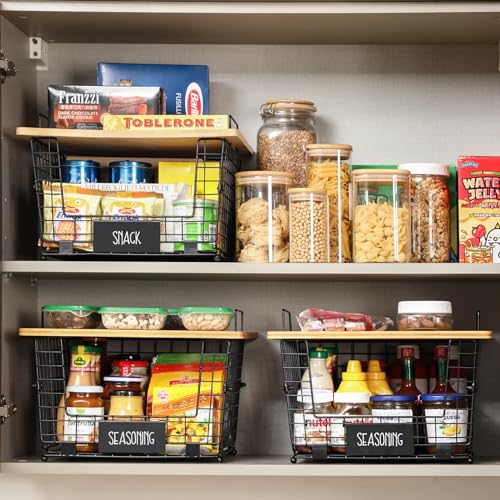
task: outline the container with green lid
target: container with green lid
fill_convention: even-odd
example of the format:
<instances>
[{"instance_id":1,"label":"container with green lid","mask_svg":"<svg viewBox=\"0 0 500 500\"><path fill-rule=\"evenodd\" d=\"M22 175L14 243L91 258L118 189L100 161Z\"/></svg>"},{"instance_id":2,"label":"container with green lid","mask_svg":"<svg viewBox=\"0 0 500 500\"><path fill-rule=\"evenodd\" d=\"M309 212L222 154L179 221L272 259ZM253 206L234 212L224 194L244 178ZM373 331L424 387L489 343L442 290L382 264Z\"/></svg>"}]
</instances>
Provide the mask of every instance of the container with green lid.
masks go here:
<instances>
[{"instance_id":1,"label":"container with green lid","mask_svg":"<svg viewBox=\"0 0 500 500\"><path fill-rule=\"evenodd\" d=\"M101 307L99 311L102 317L103 324L106 329L129 330L159 330L164 329L166 320L168 313L167 309L163 308L122 307L117 306L115 307Z\"/></svg>"},{"instance_id":2,"label":"container with green lid","mask_svg":"<svg viewBox=\"0 0 500 500\"><path fill-rule=\"evenodd\" d=\"M98 307L86 305L46 305L42 308L44 327L49 328L76 329L91 329L99 327L101 320Z\"/></svg>"},{"instance_id":3,"label":"container with green lid","mask_svg":"<svg viewBox=\"0 0 500 500\"><path fill-rule=\"evenodd\" d=\"M178 308L176 309L168 309L168 316L167 316L165 329L170 330L184 330L186 329L183 324L181 319L179 316L179 310Z\"/></svg>"},{"instance_id":4,"label":"container with green lid","mask_svg":"<svg viewBox=\"0 0 500 500\"><path fill-rule=\"evenodd\" d=\"M222 307L183 307L179 309L179 315L185 328L188 330L205 331L222 331L228 328L234 315L234 311L230 308Z\"/></svg>"}]
</instances>

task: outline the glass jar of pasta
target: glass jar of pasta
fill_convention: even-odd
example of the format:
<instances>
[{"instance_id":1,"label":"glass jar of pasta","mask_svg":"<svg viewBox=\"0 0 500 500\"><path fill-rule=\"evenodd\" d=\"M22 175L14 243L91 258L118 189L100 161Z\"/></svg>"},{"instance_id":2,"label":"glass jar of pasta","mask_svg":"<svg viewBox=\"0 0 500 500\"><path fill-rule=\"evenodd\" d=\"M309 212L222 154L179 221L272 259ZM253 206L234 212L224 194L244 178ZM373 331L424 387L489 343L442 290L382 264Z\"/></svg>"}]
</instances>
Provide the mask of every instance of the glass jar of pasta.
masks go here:
<instances>
[{"instance_id":1,"label":"glass jar of pasta","mask_svg":"<svg viewBox=\"0 0 500 500\"><path fill-rule=\"evenodd\" d=\"M308 188L295 188L289 190L290 238L290 262L301 263L325 263L329 261L328 228L328 200L325 191Z\"/></svg>"},{"instance_id":2,"label":"glass jar of pasta","mask_svg":"<svg viewBox=\"0 0 500 500\"><path fill-rule=\"evenodd\" d=\"M401 169L395 170L374 170L362 169L353 171L352 175L353 191L353 250L354 262L409 262L410 258L410 172Z\"/></svg>"},{"instance_id":3,"label":"glass jar of pasta","mask_svg":"<svg viewBox=\"0 0 500 500\"><path fill-rule=\"evenodd\" d=\"M257 135L257 150L258 166L260 170L288 172L294 174L294 187L307 187L305 147L309 144L317 142L317 133L314 120L315 106L313 102L308 100L288 99L274 99L268 101L260 107L260 114L263 120L263 124L260 128Z\"/></svg>"},{"instance_id":4,"label":"glass jar of pasta","mask_svg":"<svg viewBox=\"0 0 500 500\"><path fill-rule=\"evenodd\" d=\"M323 189L328 193L329 205L330 262L348 262L352 261L350 239L349 190L352 146L337 144L310 144L306 147L307 163L308 187L314 189Z\"/></svg>"},{"instance_id":5,"label":"glass jar of pasta","mask_svg":"<svg viewBox=\"0 0 500 500\"><path fill-rule=\"evenodd\" d=\"M236 173L236 200L237 234L236 250L239 262L273 262L278 263L289 262L289 226L288 191L293 182L293 174L284 172L266 171L251 171Z\"/></svg>"}]
</instances>

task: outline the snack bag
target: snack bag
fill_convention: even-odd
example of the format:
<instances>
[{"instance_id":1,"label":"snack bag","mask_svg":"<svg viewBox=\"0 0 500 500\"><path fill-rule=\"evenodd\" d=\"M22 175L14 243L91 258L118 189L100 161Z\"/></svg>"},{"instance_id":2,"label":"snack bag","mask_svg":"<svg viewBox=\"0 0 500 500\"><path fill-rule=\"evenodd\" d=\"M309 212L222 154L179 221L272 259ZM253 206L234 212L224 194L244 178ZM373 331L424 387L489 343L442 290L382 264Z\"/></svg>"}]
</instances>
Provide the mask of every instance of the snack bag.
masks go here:
<instances>
[{"instance_id":1,"label":"snack bag","mask_svg":"<svg viewBox=\"0 0 500 500\"><path fill-rule=\"evenodd\" d=\"M147 408L147 413L153 417L160 417L151 420L162 420L166 418L166 453L174 455L185 453L186 444L200 444L200 453L205 454L213 454L218 452L220 440L223 398L223 387L225 375L225 363L220 356L204 356L201 369L201 381L200 377L200 364L201 356L197 354L173 354L169 355L160 355L152 369L152 375L148 391Z\"/></svg>"},{"instance_id":2,"label":"snack bag","mask_svg":"<svg viewBox=\"0 0 500 500\"><path fill-rule=\"evenodd\" d=\"M137 221L144 217L147 220L152 220L152 217L155 216L155 207L158 209L156 192L104 192L102 200L102 214L105 220L114 220Z\"/></svg>"},{"instance_id":3,"label":"snack bag","mask_svg":"<svg viewBox=\"0 0 500 500\"><path fill-rule=\"evenodd\" d=\"M54 242L63 241L75 241L74 248L89 251L93 250L93 217L101 215L101 193L96 190L83 188L74 184L62 184L58 182L43 181L43 222L42 247L53 248L59 246Z\"/></svg>"}]
</instances>

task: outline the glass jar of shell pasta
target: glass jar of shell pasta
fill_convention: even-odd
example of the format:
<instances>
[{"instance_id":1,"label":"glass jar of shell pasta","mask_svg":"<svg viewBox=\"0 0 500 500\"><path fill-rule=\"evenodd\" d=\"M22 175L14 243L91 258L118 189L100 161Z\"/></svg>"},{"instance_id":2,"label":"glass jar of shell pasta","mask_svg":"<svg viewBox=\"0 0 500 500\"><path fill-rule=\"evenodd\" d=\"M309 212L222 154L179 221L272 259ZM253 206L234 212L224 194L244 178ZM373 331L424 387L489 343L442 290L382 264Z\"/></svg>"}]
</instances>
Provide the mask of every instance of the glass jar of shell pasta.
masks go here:
<instances>
[{"instance_id":1,"label":"glass jar of shell pasta","mask_svg":"<svg viewBox=\"0 0 500 500\"><path fill-rule=\"evenodd\" d=\"M353 252L354 262L410 262L410 172L403 170L374 170L362 169L353 171L352 175L353 189Z\"/></svg>"},{"instance_id":2,"label":"glass jar of shell pasta","mask_svg":"<svg viewBox=\"0 0 500 500\"><path fill-rule=\"evenodd\" d=\"M236 249L239 262L268 262L283 263L289 261L289 226L288 191L293 183L293 174L284 172L266 171L251 171L236 173L236 200L237 234Z\"/></svg>"},{"instance_id":3,"label":"glass jar of shell pasta","mask_svg":"<svg viewBox=\"0 0 500 500\"><path fill-rule=\"evenodd\" d=\"M308 187L312 189L321 189L327 192L329 204L330 262L348 262L352 261L350 242L349 189L352 146L339 144L310 144L306 146L307 160Z\"/></svg>"}]
</instances>

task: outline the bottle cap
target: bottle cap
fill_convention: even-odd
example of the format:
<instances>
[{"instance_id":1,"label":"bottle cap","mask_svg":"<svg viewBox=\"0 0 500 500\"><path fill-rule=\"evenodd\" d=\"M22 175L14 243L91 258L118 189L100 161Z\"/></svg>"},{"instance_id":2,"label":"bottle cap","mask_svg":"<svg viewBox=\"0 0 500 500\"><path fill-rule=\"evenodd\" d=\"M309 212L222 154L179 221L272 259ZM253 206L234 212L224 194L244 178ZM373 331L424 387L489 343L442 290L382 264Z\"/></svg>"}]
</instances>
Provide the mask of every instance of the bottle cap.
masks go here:
<instances>
[{"instance_id":1,"label":"bottle cap","mask_svg":"<svg viewBox=\"0 0 500 500\"><path fill-rule=\"evenodd\" d=\"M386 378L386 373L381 370L380 361L378 360L369 360L368 364L367 375L367 379L370 380L385 380Z\"/></svg>"},{"instance_id":2,"label":"bottle cap","mask_svg":"<svg viewBox=\"0 0 500 500\"><path fill-rule=\"evenodd\" d=\"M310 352L309 357L313 359L324 359L326 360L328 356L328 354L326 350L319 351L317 350L313 350L311 351Z\"/></svg>"},{"instance_id":3,"label":"bottle cap","mask_svg":"<svg viewBox=\"0 0 500 500\"><path fill-rule=\"evenodd\" d=\"M103 391L103 387L99 386L67 386L67 391L71 393L102 393Z\"/></svg>"},{"instance_id":4,"label":"bottle cap","mask_svg":"<svg viewBox=\"0 0 500 500\"><path fill-rule=\"evenodd\" d=\"M347 365L347 369L342 374L342 380L349 381L367 381L367 374L362 371L361 362L358 360L349 360Z\"/></svg>"},{"instance_id":5,"label":"bottle cap","mask_svg":"<svg viewBox=\"0 0 500 500\"><path fill-rule=\"evenodd\" d=\"M401 350L401 358L415 358L415 351L413 347L403 347Z\"/></svg>"},{"instance_id":6,"label":"bottle cap","mask_svg":"<svg viewBox=\"0 0 500 500\"><path fill-rule=\"evenodd\" d=\"M354 403L365 404L369 403L370 399L370 394L363 392L351 392L353 393L345 392L335 392L334 395L334 403Z\"/></svg>"},{"instance_id":7,"label":"bottle cap","mask_svg":"<svg viewBox=\"0 0 500 500\"><path fill-rule=\"evenodd\" d=\"M436 345L434 349L434 357L437 358L448 358L448 347L444 345Z\"/></svg>"}]
</instances>

